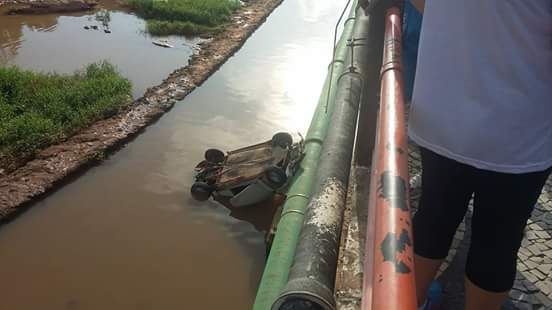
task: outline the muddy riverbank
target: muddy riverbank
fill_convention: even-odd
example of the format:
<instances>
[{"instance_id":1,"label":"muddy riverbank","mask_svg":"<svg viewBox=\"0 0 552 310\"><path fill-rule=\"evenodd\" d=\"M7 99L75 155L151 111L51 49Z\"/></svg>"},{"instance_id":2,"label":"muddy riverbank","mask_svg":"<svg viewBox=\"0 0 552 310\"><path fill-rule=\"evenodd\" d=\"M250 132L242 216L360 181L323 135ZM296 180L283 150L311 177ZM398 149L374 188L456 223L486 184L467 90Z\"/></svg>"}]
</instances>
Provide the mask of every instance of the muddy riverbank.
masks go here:
<instances>
[{"instance_id":1,"label":"muddy riverbank","mask_svg":"<svg viewBox=\"0 0 552 310\"><path fill-rule=\"evenodd\" d=\"M77 12L90 10L95 8L98 3L92 0L0 0L0 14L4 13L12 15L15 14L43 14L60 13Z\"/></svg>"},{"instance_id":2,"label":"muddy riverbank","mask_svg":"<svg viewBox=\"0 0 552 310\"><path fill-rule=\"evenodd\" d=\"M103 159L108 153L115 150L134 137L144 128L156 120L177 102L183 99L193 90L200 85L243 45L246 40L283 0L256 0L247 2L233 17L231 25L210 40L201 44L201 49L190 58L189 65L175 71L159 85L148 89L144 96L134 101L129 108L113 117L98 122L60 144L49 147L39 153L35 159L12 171L5 168L0 171L0 220L5 221L29 204L35 198L53 189L64 180L92 164Z\"/></svg>"}]
</instances>

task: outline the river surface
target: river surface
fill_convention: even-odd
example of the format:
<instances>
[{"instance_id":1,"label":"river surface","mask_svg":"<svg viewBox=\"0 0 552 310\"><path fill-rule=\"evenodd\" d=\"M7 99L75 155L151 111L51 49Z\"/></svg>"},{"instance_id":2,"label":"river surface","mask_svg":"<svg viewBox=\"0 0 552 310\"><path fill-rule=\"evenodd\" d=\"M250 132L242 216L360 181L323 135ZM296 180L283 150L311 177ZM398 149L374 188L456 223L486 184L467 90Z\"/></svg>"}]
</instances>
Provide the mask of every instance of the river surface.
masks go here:
<instances>
[{"instance_id":1,"label":"river surface","mask_svg":"<svg viewBox=\"0 0 552 310\"><path fill-rule=\"evenodd\" d=\"M32 71L71 73L90 63L106 60L116 65L122 75L129 78L133 85L132 93L135 98L140 97L147 88L158 84L178 67L185 66L199 40L175 36L163 37L175 48L165 48L154 45L152 41L161 39L152 37L145 32L145 21L126 11L111 0L101 0L98 8L95 12L80 12L62 16L53 14L26 16L16 16L0 15L0 65L15 65ZM104 33L105 27L102 22L96 19L96 13L109 11L110 20L107 24L111 33ZM97 26L97 30L83 28Z\"/></svg>"},{"instance_id":2,"label":"river surface","mask_svg":"<svg viewBox=\"0 0 552 310\"><path fill-rule=\"evenodd\" d=\"M193 168L208 147L230 150L269 139L275 131L305 132L317 101L330 59L334 24L346 0L286 0L236 54L208 80L136 139L98 166L91 169L36 204L9 224L0 227L0 308L13 310L86 309L163 309L250 309L265 262L265 250L262 229L267 219L242 212L240 216L213 202L201 203L193 201L189 196ZM168 53L153 59L145 52L159 53L146 38L143 44L129 38L144 25L135 19L116 27L113 19L113 36L121 31L121 38L109 41L118 48L106 47L106 57L120 57L142 69L135 72L114 61L134 81L140 76L150 76L150 84L177 67L172 57L185 59L190 50L159 50ZM61 60L57 66L47 59L63 59L51 48L43 47L49 41L41 36L53 36L76 17L55 17L52 25L45 27L22 26L19 46L7 53L8 62L35 70L74 70ZM76 65L95 59L86 55L82 36L95 35L80 30L68 33L63 44L76 50L64 56ZM146 61L153 68L168 67L163 74L145 66ZM2 33L6 16L1 16Z\"/></svg>"}]
</instances>

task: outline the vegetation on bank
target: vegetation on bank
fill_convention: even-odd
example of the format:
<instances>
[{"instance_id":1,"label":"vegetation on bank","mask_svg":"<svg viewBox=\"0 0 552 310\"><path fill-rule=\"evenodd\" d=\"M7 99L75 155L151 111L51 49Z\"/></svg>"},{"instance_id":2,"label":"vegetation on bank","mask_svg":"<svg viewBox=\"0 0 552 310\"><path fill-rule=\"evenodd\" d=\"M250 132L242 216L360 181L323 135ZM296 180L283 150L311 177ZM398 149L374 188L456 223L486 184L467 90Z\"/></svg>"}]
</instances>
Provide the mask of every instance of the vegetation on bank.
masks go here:
<instances>
[{"instance_id":1,"label":"vegetation on bank","mask_svg":"<svg viewBox=\"0 0 552 310\"><path fill-rule=\"evenodd\" d=\"M95 64L90 64L86 68L71 75L64 75L52 73L37 73L22 70L14 66L10 67L0 67L0 168L33 156L41 149L51 144L61 140L96 121L112 115L130 102L131 84L129 80L121 77L114 66L106 62Z\"/></svg>"},{"instance_id":2,"label":"vegetation on bank","mask_svg":"<svg viewBox=\"0 0 552 310\"><path fill-rule=\"evenodd\" d=\"M150 34L157 35L194 35L217 32L226 24L230 22L231 14L240 7L240 0L127 0L128 5L141 17L147 20L147 30Z\"/></svg>"}]
</instances>

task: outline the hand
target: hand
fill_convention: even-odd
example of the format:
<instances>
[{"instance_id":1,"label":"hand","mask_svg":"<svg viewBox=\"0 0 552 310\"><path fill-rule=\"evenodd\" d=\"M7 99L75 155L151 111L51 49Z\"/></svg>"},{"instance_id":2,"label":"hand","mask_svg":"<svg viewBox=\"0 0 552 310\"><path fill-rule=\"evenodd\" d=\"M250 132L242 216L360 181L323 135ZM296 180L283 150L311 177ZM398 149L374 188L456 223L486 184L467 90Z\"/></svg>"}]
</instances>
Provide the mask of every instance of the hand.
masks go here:
<instances>
[{"instance_id":1,"label":"hand","mask_svg":"<svg viewBox=\"0 0 552 310\"><path fill-rule=\"evenodd\" d=\"M359 6L363 8L366 12L369 5L370 1L368 0L359 0L358 5L359 3Z\"/></svg>"},{"instance_id":2,"label":"hand","mask_svg":"<svg viewBox=\"0 0 552 310\"><path fill-rule=\"evenodd\" d=\"M358 5L362 7L365 11L365 14L370 14L375 11L381 11L385 12L388 9L394 6L398 6L401 4L401 0L359 0L359 1Z\"/></svg>"}]
</instances>

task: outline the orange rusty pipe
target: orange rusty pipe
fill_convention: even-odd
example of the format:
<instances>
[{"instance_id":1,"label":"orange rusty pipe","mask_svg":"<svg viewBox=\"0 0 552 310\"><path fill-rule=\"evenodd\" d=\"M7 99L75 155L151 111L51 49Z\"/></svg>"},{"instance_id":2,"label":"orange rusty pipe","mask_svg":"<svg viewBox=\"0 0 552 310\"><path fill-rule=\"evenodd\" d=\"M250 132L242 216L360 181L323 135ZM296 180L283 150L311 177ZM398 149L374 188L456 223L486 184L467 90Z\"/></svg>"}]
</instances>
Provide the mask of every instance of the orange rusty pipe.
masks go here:
<instances>
[{"instance_id":1,"label":"orange rusty pipe","mask_svg":"<svg viewBox=\"0 0 552 310\"><path fill-rule=\"evenodd\" d=\"M416 292L414 272L413 249L409 196L408 152L406 135L401 63L401 10L394 7L387 10L385 21L385 33L383 62L381 74L381 100L372 169L372 183L369 201L369 222L367 226L366 259L365 264L363 310L416 310Z\"/></svg>"}]
</instances>

